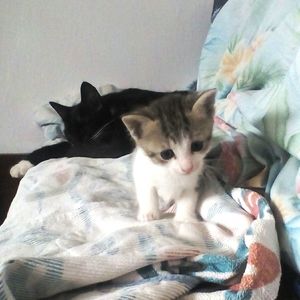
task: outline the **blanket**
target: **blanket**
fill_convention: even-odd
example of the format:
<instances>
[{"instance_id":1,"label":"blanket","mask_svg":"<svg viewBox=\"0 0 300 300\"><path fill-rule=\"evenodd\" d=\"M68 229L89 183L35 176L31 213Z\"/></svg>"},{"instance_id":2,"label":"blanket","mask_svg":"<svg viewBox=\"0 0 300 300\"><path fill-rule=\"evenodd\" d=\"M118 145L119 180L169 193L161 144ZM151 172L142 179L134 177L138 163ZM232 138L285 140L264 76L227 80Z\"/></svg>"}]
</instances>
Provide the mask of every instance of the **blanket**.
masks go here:
<instances>
[{"instance_id":1,"label":"blanket","mask_svg":"<svg viewBox=\"0 0 300 300\"><path fill-rule=\"evenodd\" d=\"M218 91L216 108L218 116L235 128L246 135L253 134L260 140L252 151L253 156L263 164L265 169L260 178L255 184L265 188L266 193L276 217L282 257L300 273L300 202L299 197L300 183L299 179L300 169L300 83L299 79L300 65L300 1L288 0L283 2L279 0L248 0L244 1L230 0L220 13L213 24L202 52L199 71L198 88L203 89L217 87ZM270 149L265 149L267 143Z\"/></svg>"},{"instance_id":2,"label":"blanket","mask_svg":"<svg viewBox=\"0 0 300 300\"><path fill-rule=\"evenodd\" d=\"M266 299L274 299L278 291L280 275L279 249L274 217L266 200L260 195L250 190L238 188L226 191L217 178L212 177L209 182L214 193L201 202L199 210L202 220L195 223L182 223L173 221L171 212L159 220L142 224L136 220L137 207L131 174L132 154L118 159L63 158L46 161L31 169L22 180L4 223L0 228L0 299L36 299L49 297L49 299L179 299ZM243 156L248 156L257 170L261 168L260 163L252 158L247 146L249 139L236 132L216 118L214 140L216 149L209 159L212 167L217 168L220 163L237 166L227 174L230 181L247 181L249 175L244 173L238 161Z\"/></svg>"}]
</instances>

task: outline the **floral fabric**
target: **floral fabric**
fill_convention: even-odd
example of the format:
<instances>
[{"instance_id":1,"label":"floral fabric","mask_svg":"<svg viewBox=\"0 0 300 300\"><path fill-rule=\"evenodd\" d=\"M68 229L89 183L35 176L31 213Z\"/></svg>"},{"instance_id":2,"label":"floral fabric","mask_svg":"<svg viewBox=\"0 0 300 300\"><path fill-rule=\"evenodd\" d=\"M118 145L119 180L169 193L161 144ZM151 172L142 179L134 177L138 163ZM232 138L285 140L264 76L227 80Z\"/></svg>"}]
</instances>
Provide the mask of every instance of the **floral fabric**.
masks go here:
<instances>
[{"instance_id":1,"label":"floral fabric","mask_svg":"<svg viewBox=\"0 0 300 300\"><path fill-rule=\"evenodd\" d=\"M222 9L213 23L201 55L198 82L198 89L217 88L217 100L216 108L218 117L235 128L246 136L254 137L251 147L251 153L265 167L261 170L259 182L252 180L251 184L255 187L265 187L277 219L281 249L283 254L296 270L300 271L300 201L299 197L300 185L299 175L300 171L300 34L300 1L290 0L246 0L242 2L237 0L230 0ZM249 174L247 161L243 160L244 171Z\"/></svg>"}]
</instances>

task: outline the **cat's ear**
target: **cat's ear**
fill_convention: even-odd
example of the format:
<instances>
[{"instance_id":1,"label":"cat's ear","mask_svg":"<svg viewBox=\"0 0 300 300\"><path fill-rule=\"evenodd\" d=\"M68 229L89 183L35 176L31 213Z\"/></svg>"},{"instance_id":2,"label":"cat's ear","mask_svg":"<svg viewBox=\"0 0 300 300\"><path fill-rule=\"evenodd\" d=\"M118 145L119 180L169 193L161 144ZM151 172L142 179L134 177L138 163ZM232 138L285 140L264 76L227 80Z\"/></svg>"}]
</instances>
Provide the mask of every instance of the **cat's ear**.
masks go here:
<instances>
[{"instance_id":1,"label":"cat's ear","mask_svg":"<svg viewBox=\"0 0 300 300\"><path fill-rule=\"evenodd\" d=\"M70 109L70 107L62 105L58 103L54 102L49 102L49 103L53 109L57 112L60 117L64 120L66 119L69 113Z\"/></svg>"},{"instance_id":2,"label":"cat's ear","mask_svg":"<svg viewBox=\"0 0 300 300\"><path fill-rule=\"evenodd\" d=\"M212 89L199 93L199 96L192 108L192 113L201 118L204 117L213 117L214 113L214 107L215 101L216 89Z\"/></svg>"},{"instance_id":3,"label":"cat's ear","mask_svg":"<svg viewBox=\"0 0 300 300\"><path fill-rule=\"evenodd\" d=\"M98 110L103 106L102 102L102 98L98 91L94 86L87 82L83 82L81 85L81 104L87 107L92 108Z\"/></svg>"},{"instance_id":4,"label":"cat's ear","mask_svg":"<svg viewBox=\"0 0 300 300\"><path fill-rule=\"evenodd\" d=\"M133 138L137 140L141 139L144 134L146 130L148 130L150 126L154 123L151 119L145 116L141 115L137 115L131 114L133 115L126 115L122 117L122 120L125 125Z\"/></svg>"}]
</instances>

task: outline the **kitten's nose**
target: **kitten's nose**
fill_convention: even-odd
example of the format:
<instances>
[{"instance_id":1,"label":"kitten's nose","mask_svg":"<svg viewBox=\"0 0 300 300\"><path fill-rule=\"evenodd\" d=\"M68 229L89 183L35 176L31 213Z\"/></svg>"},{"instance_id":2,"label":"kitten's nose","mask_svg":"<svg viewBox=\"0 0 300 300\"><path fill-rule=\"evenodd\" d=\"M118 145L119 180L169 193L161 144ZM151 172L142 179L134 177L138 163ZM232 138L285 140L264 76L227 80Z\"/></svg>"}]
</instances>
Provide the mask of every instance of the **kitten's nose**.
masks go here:
<instances>
[{"instance_id":1,"label":"kitten's nose","mask_svg":"<svg viewBox=\"0 0 300 300\"><path fill-rule=\"evenodd\" d=\"M193 165L187 165L189 166L181 167L181 170L184 175L185 174L190 174L193 170Z\"/></svg>"}]
</instances>

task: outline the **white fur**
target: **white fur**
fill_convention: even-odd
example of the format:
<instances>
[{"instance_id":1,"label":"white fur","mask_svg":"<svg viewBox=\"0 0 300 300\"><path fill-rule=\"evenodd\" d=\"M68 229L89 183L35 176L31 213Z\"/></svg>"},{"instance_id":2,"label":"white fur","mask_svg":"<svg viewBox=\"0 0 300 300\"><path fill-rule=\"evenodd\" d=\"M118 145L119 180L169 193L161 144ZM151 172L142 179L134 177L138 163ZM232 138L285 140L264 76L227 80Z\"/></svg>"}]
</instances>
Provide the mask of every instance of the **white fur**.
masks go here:
<instances>
[{"instance_id":1,"label":"white fur","mask_svg":"<svg viewBox=\"0 0 300 300\"><path fill-rule=\"evenodd\" d=\"M10 173L11 177L16 178L22 177L26 174L29 169L33 167L33 164L26 160L21 160L20 162L15 165L10 169Z\"/></svg>"},{"instance_id":2,"label":"white fur","mask_svg":"<svg viewBox=\"0 0 300 300\"><path fill-rule=\"evenodd\" d=\"M136 194L139 207L138 219L141 221L148 221L160 218L159 205L159 197L165 202L176 201L176 207L175 221L196 221L196 208L198 196L196 189L199 175L201 174L203 166L203 159L206 153L197 152L192 154L190 150L190 141L184 139L181 144L171 145L176 157L163 164L155 164L145 153L139 146L136 150L133 167L133 174L136 190Z\"/></svg>"},{"instance_id":3,"label":"white fur","mask_svg":"<svg viewBox=\"0 0 300 300\"><path fill-rule=\"evenodd\" d=\"M182 140L180 144L179 143L177 144L171 141L170 142L170 146L175 154L176 155L176 159L171 159L167 166L169 168L176 173L181 174L188 174L198 170L200 168L202 169L203 158L203 154L199 153L191 153L191 143L190 139L184 138L182 136Z\"/></svg>"}]
</instances>

